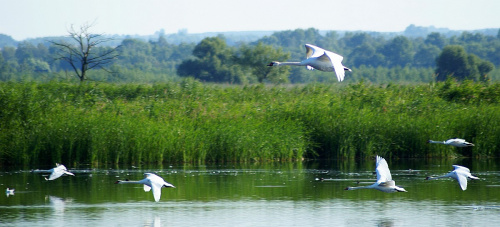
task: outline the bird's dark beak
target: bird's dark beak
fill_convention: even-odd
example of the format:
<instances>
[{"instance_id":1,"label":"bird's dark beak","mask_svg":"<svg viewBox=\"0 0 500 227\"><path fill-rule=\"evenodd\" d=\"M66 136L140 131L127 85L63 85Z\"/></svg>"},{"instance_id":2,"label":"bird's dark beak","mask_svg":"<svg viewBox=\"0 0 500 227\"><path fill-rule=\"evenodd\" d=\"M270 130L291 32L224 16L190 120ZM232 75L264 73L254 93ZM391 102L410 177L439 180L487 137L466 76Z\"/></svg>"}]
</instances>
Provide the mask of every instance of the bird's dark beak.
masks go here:
<instances>
[{"instance_id":1,"label":"bird's dark beak","mask_svg":"<svg viewBox=\"0 0 500 227\"><path fill-rule=\"evenodd\" d=\"M273 66L273 62L272 62L267 65L268 66Z\"/></svg>"}]
</instances>

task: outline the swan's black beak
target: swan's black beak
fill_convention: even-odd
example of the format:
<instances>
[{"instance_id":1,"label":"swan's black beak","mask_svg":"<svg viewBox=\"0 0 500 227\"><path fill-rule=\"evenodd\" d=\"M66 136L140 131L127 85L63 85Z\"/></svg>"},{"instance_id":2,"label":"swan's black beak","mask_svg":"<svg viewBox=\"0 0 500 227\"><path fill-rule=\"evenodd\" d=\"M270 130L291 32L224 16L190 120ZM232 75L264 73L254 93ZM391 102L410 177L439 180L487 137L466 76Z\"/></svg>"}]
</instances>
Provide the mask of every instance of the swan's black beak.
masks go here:
<instances>
[{"instance_id":1,"label":"swan's black beak","mask_svg":"<svg viewBox=\"0 0 500 227\"><path fill-rule=\"evenodd\" d=\"M268 66L273 66L273 62L272 62L267 65Z\"/></svg>"}]
</instances>

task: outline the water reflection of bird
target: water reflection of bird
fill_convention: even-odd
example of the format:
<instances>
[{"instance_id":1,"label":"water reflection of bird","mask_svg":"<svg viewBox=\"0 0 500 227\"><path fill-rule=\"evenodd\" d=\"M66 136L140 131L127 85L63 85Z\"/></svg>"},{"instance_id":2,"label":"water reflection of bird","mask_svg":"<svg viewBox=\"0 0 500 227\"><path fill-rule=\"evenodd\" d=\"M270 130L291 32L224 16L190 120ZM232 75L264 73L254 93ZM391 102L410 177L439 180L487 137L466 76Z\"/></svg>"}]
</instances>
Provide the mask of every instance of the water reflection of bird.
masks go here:
<instances>
[{"instance_id":1,"label":"water reflection of bird","mask_svg":"<svg viewBox=\"0 0 500 227\"><path fill-rule=\"evenodd\" d=\"M143 184L144 186L144 191L148 192L148 191L152 190L155 201L157 202L160 200L161 194L161 188L164 187L170 187L175 188L175 186L167 182L162 178L155 174L151 173L144 173L145 177L144 179L139 181L119 180L114 183L117 184Z\"/></svg>"},{"instance_id":2,"label":"water reflection of bird","mask_svg":"<svg viewBox=\"0 0 500 227\"><path fill-rule=\"evenodd\" d=\"M47 199L49 200L54 212L57 216L60 216L64 214L66 205L67 203L71 203L73 200L72 198L68 198L64 199L59 197L49 195L45 197L46 201Z\"/></svg>"},{"instance_id":3,"label":"water reflection of bird","mask_svg":"<svg viewBox=\"0 0 500 227\"><path fill-rule=\"evenodd\" d=\"M344 190L368 189L375 189L384 192L388 193L397 192L408 192L403 188L399 187L395 185L395 181L393 181L390 172L388 165L385 159L377 155L376 160L376 166L377 182L371 185L367 186L352 187L348 187Z\"/></svg>"},{"instance_id":4,"label":"water reflection of bird","mask_svg":"<svg viewBox=\"0 0 500 227\"><path fill-rule=\"evenodd\" d=\"M8 197L12 195L14 195L14 193L15 189L11 189L7 188L6 191L6 196Z\"/></svg>"},{"instance_id":5,"label":"water reflection of bird","mask_svg":"<svg viewBox=\"0 0 500 227\"><path fill-rule=\"evenodd\" d=\"M434 177L427 177L426 180L430 180L442 178L452 178L456 180L459 184L462 190L465 191L467 188L467 183L468 179L472 179L476 180L481 179L472 175L471 176L470 170L466 167L465 167L458 165L453 165L454 169L454 170L442 176Z\"/></svg>"},{"instance_id":6,"label":"water reflection of bird","mask_svg":"<svg viewBox=\"0 0 500 227\"><path fill-rule=\"evenodd\" d=\"M352 70L342 65L343 56L310 44L305 44L306 50L306 59L300 62L272 62L267 66L291 65L302 66L306 66L310 70L317 69L317 70L330 72L335 71L338 81L343 81L345 76L345 71L352 71Z\"/></svg>"},{"instance_id":7,"label":"water reflection of bird","mask_svg":"<svg viewBox=\"0 0 500 227\"><path fill-rule=\"evenodd\" d=\"M464 140L465 139L456 138L452 138L454 139L449 139L445 141L438 141L428 140L428 143L435 143L449 145L457 147L466 147L473 146L475 145L471 143Z\"/></svg>"},{"instance_id":8,"label":"water reflection of bird","mask_svg":"<svg viewBox=\"0 0 500 227\"><path fill-rule=\"evenodd\" d=\"M67 170L67 169L64 165L56 163L56 167L48 171L51 172L51 173L48 179L46 177L45 180L54 180L64 175L69 175L74 176L74 174L68 171Z\"/></svg>"}]
</instances>

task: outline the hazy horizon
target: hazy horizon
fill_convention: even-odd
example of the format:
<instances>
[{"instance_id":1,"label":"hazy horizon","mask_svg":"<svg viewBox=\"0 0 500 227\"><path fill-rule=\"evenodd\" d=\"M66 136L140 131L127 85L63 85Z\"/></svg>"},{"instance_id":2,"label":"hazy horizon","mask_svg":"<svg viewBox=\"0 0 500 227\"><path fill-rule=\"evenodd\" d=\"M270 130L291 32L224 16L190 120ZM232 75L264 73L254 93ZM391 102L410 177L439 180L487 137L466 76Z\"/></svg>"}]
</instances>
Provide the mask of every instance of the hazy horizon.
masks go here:
<instances>
[{"instance_id":1,"label":"hazy horizon","mask_svg":"<svg viewBox=\"0 0 500 227\"><path fill-rule=\"evenodd\" d=\"M500 28L500 15L496 12L500 7L500 1L480 0L412 0L401 2L396 0L364 1L360 0L344 1L319 0L306 4L302 1L294 0L279 0L271 1L257 0L249 2L245 1L218 0L208 1L197 0L173 1L150 0L146 1L120 0L109 0L105 1L91 0L85 2L73 0L22 0L3 2L2 7L4 11L0 16L1 21L9 21L0 25L0 33L11 36L16 40L55 36L65 36L72 24L77 27L85 23L93 23L92 31L112 35L151 35L162 30L167 34L171 34L186 30L190 34L214 32L277 31L313 28L322 30L391 32L402 32L410 25L441 28L453 30L475 30L493 28Z\"/></svg>"}]
</instances>

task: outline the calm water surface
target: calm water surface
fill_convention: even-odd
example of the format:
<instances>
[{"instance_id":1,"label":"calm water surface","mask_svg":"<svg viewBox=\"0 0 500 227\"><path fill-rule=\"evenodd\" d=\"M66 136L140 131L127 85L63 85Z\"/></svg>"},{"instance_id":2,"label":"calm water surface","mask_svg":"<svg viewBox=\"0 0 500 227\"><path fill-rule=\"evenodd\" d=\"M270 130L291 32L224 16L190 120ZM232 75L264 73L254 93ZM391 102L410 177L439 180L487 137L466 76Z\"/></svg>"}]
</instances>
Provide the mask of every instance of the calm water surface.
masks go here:
<instances>
[{"instance_id":1,"label":"calm water surface","mask_svg":"<svg viewBox=\"0 0 500 227\"><path fill-rule=\"evenodd\" d=\"M375 166L375 160L356 162L351 161L307 162L302 163L195 166L133 166L92 169L84 166L68 167L76 176L66 176L53 181L44 181L46 174L30 170L9 169L0 172L0 183L3 191L8 187L16 189L14 195L0 195L0 226L7 226L298 226L497 226L500 222L500 167L495 159L481 160L462 159L458 160L388 160L394 180L409 192L389 194L373 190L344 191L345 186L367 185L374 182L376 177L373 173ZM151 192L144 192L141 185L118 185L113 183L119 179L141 180L144 172L155 172L177 188L163 188L160 202L155 203ZM425 176L445 174L452 169L451 164L460 164L469 167L474 175L483 179L478 181L470 181L467 191L461 190L457 182L445 179L432 181L425 181Z\"/></svg>"}]
</instances>

